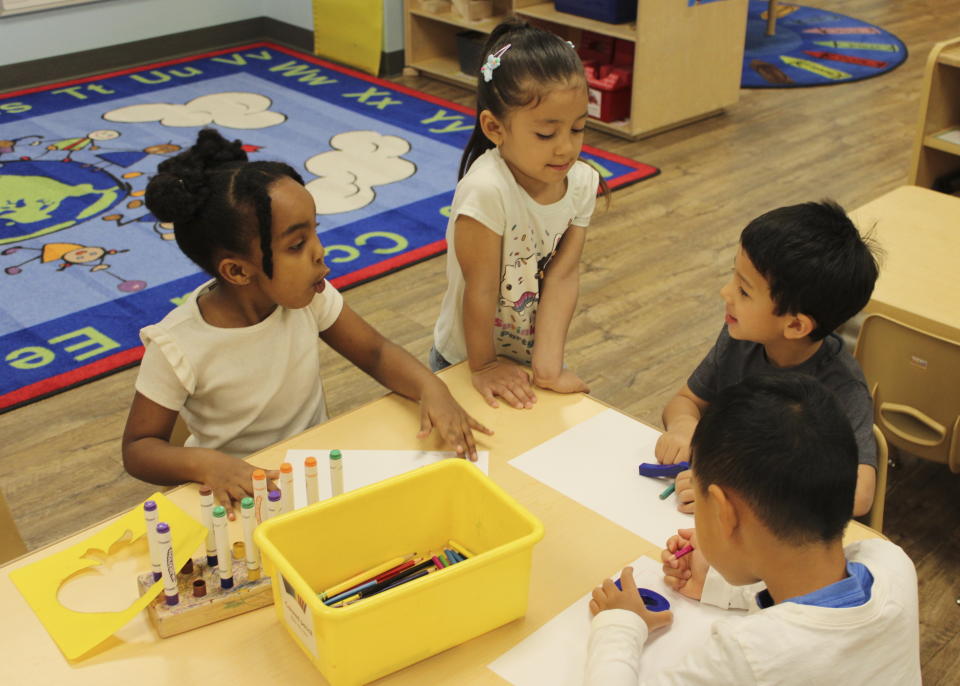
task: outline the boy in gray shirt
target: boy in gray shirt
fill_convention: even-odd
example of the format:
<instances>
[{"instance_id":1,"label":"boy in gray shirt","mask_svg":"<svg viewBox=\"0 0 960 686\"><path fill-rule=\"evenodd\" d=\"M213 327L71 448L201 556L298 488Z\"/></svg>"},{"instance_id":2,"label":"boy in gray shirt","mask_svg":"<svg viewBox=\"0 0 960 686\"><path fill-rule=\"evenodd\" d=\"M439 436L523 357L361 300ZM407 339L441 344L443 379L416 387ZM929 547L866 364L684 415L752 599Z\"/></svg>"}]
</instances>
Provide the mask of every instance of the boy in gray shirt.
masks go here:
<instances>
[{"instance_id":1,"label":"boy in gray shirt","mask_svg":"<svg viewBox=\"0 0 960 686\"><path fill-rule=\"evenodd\" d=\"M871 397L859 366L833 331L868 303L879 271L874 255L844 211L831 201L778 208L755 219L743 230L731 280L720 291L725 304L725 324L715 344L687 382L667 404L662 417L665 430L654 451L659 462L672 463L689 459L691 437L704 410L723 389L755 374L804 373L817 378L836 395L853 428L857 442L859 467L853 514L864 515L872 506L876 475L876 448L872 434L873 410ZM677 478L678 509L693 512L694 498L688 471Z\"/></svg>"}]
</instances>

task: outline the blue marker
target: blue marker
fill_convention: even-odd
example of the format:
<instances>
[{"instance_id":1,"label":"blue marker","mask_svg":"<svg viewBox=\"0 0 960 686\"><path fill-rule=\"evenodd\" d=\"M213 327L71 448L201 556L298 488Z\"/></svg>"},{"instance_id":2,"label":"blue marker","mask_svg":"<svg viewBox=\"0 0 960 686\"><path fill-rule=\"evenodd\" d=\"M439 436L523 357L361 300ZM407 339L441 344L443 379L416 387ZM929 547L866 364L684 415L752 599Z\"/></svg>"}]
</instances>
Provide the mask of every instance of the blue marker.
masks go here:
<instances>
[{"instance_id":1,"label":"blue marker","mask_svg":"<svg viewBox=\"0 0 960 686\"><path fill-rule=\"evenodd\" d=\"M156 503L152 500L146 500L143 505L146 527L149 554L151 559L152 571L154 582L158 581L162 578L160 550L157 541L157 535L156 528L158 516Z\"/></svg>"}]
</instances>

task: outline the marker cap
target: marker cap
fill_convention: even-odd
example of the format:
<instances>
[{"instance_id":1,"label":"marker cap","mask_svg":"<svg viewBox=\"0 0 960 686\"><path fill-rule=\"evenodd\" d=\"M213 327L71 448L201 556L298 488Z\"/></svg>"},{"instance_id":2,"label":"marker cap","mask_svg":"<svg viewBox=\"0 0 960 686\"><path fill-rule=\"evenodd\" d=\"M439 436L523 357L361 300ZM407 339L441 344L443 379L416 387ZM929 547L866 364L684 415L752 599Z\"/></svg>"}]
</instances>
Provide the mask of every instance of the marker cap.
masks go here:
<instances>
[{"instance_id":1,"label":"marker cap","mask_svg":"<svg viewBox=\"0 0 960 686\"><path fill-rule=\"evenodd\" d=\"M226 517L226 509L221 505L217 505L213 510L213 517Z\"/></svg>"},{"instance_id":2,"label":"marker cap","mask_svg":"<svg viewBox=\"0 0 960 686\"><path fill-rule=\"evenodd\" d=\"M271 490L268 494L268 500L272 502L280 501L281 497L281 491L277 490Z\"/></svg>"},{"instance_id":3,"label":"marker cap","mask_svg":"<svg viewBox=\"0 0 960 686\"><path fill-rule=\"evenodd\" d=\"M202 496L212 495L213 490L209 487L204 485L205 486L201 486L199 490L199 494Z\"/></svg>"},{"instance_id":4,"label":"marker cap","mask_svg":"<svg viewBox=\"0 0 960 686\"><path fill-rule=\"evenodd\" d=\"M169 525L165 522L161 522L157 524L156 529L157 533L164 534L169 533L170 529Z\"/></svg>"},{"instance_id":5,"label":"marker cap","mask_svg":"<svg viewBox=\"0 0 960 686\"><path fill-rule=\"evenodd\" d=\"M305 459L304 463L306 467L313 467L317 466L317 459L314 457L310 456Z\"/></svg>"},{"instance_id":6,"label":"marker cap","mask_svg":"<svg viewBox=\"0 0 960 686\"><path fill-rule=\"evenodd\" d=\"M266 475L264 471L260 469L256 469L252 474L252 480L266 480Z\"/></svg>"},{"instance_id":7,"label":"marker cap","mask_svg":"<svg viewBox=\"0 0 960 686\"><path fill-rule=\"evenodd\" d=\"M332 460L340 460L342 457L342 452L338 449L330 450L329 457Z\"/></svg>"},{"instance_id":8,"label":"marker cap","mask_svg":"<svg viewBox=\"0 0 960 686\"><path fill-rule=\"evenodd\" d=\"M145 511L152 512L157 510L157 506L154 500L148 500L143 503L143 508Z\"/></svg>"},{"instance_id":9,"label":"marker cap","mask_svg":"<svg viewBox=\"0 0 960 686\"><path fill-rule=\"evenodd\" d=\"M248 496L241 499L241 509L254 509L254 499Z\"/></svg>"},{"instance_id":10,"label":"marker cap","mask_svg":"<svg viewBox=\"0 0 960 686\"><path fill-rule=\"evenodd\" d=\"M282 473L293 473L293 468L291 464L287 462L281 464L279 471Z\"/></svg>"}]
</instances>

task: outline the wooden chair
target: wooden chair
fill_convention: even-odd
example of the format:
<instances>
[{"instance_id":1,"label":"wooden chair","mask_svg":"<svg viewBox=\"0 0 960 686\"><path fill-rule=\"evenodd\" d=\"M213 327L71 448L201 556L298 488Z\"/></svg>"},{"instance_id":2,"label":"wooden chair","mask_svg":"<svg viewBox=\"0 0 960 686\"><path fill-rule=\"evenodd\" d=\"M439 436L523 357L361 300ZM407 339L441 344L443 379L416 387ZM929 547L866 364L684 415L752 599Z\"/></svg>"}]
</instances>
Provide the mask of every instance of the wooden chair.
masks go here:
<instances>
[{"instance_id":1,"label":"wooden chair","mask_svg":"<svg viewBox=\"0 0 960 686\"><path fill-rule=\"evenodd\" d=\"M27 549L19 533L2 491L0 491L0 564L4 563L26 553Z\"/></svg>"},{"instance_id":2,"label":"wooden chair","mask_svg":"<svg viewBox=\"0 0 960 686\"><path fill-rule=\"evenodd\" d=\"M870 314L863 322L854 355L861 365L874 402L874 420L889 445L925 459L947 464L952 472L960 474L960 343L935 336L882 315Z\"/></svg>"},{"instance_id":3,"label":"wooden chair","mask_svg":"<svg viewBox=\"0 0 960 686\"><path fill-rule=\"evenodd\" d=\"M882 532L886 492L887 486L889 452L887 443L882 432L877 425L873 425L873 433L877 446L877 464L875 493L871 510L867 515L865 523L878 532Z\"/></svg>"}]
</instances>

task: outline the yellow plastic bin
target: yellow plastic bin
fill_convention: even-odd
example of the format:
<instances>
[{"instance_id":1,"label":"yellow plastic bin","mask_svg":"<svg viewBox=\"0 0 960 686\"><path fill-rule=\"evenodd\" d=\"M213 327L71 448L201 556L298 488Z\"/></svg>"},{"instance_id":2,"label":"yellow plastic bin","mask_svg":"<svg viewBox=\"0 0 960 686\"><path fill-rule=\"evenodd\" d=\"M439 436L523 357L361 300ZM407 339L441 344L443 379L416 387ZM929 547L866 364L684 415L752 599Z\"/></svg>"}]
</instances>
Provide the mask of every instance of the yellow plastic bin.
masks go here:
<instances>
[{"instance_id":1,"label":"yellow plastic bin","mask_svg":"<svg viewBox=\"0 0 960 686\"><path fill-rule=\"evenodd\" d=\"M272 577L275 606L282 623L332 686L367 683L525 615L527 606L533 545L543 537L543 525L473 465L461 459L447 459L264 522L254 531L267 574ZM451 538L474 553L469 559L339 609L324 605L317 593L394 558L448 547Z\"/></svg>"}]
</instances>

